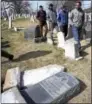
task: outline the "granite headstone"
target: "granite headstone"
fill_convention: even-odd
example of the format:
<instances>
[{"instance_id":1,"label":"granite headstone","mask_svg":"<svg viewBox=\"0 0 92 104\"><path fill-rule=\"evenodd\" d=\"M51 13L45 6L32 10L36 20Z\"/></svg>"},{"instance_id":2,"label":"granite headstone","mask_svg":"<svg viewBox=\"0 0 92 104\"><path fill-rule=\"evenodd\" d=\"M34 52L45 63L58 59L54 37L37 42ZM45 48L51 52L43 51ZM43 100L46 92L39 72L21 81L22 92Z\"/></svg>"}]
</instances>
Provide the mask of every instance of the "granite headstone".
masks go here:
<instances>
[{"instance_id":1,"label":"granite headstone","mask_svg":"<svg viewBox=\"0 0 92 104\"><path fill-rule=\"evenodd\" d=\"M78 93L79 93L80 89L80 85L78 80L76 78L69 74L64 72L60 72L48 78L33 86L28 86L25 90L21 90L23 91L21 92L28 104L33 103L31 104L35 104L40 103L38 104L44 103L42 104L51 103L61 103L59 104L67 102L69 98Z\"/></svg>"}]
</instances>

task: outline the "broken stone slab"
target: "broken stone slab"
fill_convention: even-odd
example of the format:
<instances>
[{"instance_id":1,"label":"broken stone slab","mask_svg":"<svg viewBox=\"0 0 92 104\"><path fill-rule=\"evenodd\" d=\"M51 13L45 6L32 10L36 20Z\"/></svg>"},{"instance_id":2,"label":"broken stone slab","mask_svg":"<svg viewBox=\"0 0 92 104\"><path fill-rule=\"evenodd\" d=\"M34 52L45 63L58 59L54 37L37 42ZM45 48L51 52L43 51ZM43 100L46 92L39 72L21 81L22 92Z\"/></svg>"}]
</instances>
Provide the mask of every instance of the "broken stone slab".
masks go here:
<instances>
[{"instance_id":1,"label":"broken stone slab","mask_svg":"<svg viewBox=\"0 0 92 104\"><path fill-rule=\"evenodd\" d=\"M65 68L62 66L61 65L53 64L54 65L49 65L39 68L26 71L24 71L23 76L23 82L21 86L24 87L29 85L33 85L36 84L45 79L61 71L64 71Z\"/></svg>"},{"instance_id":2,"label":"broken stone slab","mask_svg":"<svg viewBox=\"0 0 92 104\"><path fill-rule=\"evenodd\" d=\"M22 94L27 102L28 104L31 103L35 104L39 103L37 104L41 104L44 103L42 104L48 103L48 104L52 103L56 103L56 104L58 103L63 104L61 103L66 103L69 99L70 98L74 96L78 93L79 93L80 89L80 84L79 82L75 77L68 73L63 72L59 72L55 74L56 75L51 76L44 80L40 82L33 86L28 86L26 89L22 90Z\"/></svg>"},{"instance_id":3,"label":"broken stone slab","mask_svg":"<svg viewBox=\"0 0 92 104\"><path fill-rule=\"evenodd\" d=\"M65 44L65 40L64 33L62 32L58 32L57 35L58 42L58 46L56 47L63 48L64 50Z\"/></svg>"},{"instance_id":4,"label":"broken stone slab","mask_svg":"<svg viewBox=\"0 0 92 104\"><path fill-rule=\"evenodd\" d=\"M6 90L10 88L20 84L20 72L19 67L15 67L17 68L8 69L6 74L5 81L4 85L3 90Z\"/></svg>"},{"instance_id":5,"label":"broken stone slab","mask_svg":"<svg viewBox=\"0 0 92 104\"><path fill-rule=\"evenodd\" d=\"M26 103L25 99L23 98L20 92L17 87L14 87L2 93L2 103Z\"/></svg>"}]
</instances>

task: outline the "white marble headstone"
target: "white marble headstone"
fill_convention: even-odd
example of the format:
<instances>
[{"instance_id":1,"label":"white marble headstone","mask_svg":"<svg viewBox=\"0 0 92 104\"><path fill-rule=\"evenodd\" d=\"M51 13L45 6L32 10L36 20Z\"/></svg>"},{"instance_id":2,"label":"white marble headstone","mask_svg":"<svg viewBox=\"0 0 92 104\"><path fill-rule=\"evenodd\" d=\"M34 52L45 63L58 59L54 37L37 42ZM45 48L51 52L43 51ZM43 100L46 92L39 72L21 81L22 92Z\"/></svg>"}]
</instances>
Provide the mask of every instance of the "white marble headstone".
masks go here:
<instances>
[{"instance_id":1,"label":"white marble headstone","mask_svg":"<svg viewBox=\"0 0 92 104\"><path fill-rule=\"evenodd\" d=\"M2 93L2 101L0 102L5 103L10 103L8 104L13 103L26 103L25 99L23 98L20 92L17 87L14 87Z\"/></svg>"},{"instance_id":2,"label":"white marble headstone","mask_svg":"<svg viewBox=\"0 0 92 104\"><path fill-rule=\"evenodd\" d=\"M65 49L65 57L67 57L71 59L75 59L79 57L79 54L78 43L74 41L73 37L72 39L70 39L66 41L64 49Z\"/></svg>"},{"instance_id":3,"label":"white marble headstone","mask_svg":"<svg viewBox=\"0 0 92 104\"><path fill-rule=\"evenodd\" d=\"M64 67L56 64L52 64L54 65L49 65L39 68L31 70L25 71L23 77L23 84L25 84L21 87L25 86L32 85L34 85L47 78L61 71L64 71ZM29 79L30 79L30 80L29 81Z\"/></svg>"},{"instance_id":4,"label":"white marble headstone","mask_svg":"<svg viewBox=\"0 0 92 104\"><path fill-rule=\"evenodd\" d=\"M59 32L57 33L58 43L58 47L60 48L64 48L65 43L65 39L64 34L63 32Z\"/></svg>"},{"instance_id":5,"label":"white marble headstone","mask_svg":"<svg viewBox=\"0 0 92 104\"><path fill-rule=\"evenodd\" d=\"M31 17L31 20L34 24L35 20L33 14Z\"/></svg>"}]
</instances>

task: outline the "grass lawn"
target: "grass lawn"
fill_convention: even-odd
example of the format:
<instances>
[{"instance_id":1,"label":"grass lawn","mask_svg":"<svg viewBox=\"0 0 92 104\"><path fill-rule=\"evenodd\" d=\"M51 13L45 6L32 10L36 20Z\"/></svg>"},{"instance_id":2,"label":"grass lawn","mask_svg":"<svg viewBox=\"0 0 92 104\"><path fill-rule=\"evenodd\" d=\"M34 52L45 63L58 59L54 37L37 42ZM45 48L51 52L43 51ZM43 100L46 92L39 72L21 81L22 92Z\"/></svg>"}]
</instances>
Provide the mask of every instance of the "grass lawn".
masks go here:
<instances>
[{"instance_id":1,"label":"grass lawn","mask_svg":"<svg viewBox=\"0 0 92 104\"><path fill-rule=\"evenodd\" d=\"M67 72L71 73L79 79L81 80L81 93L69 101L69 103L91 103L91 61L85 56L83 57L85 58L79 61L70 60L66 58L65 58L64 54L64 50L60 49L55 46L49 45L45 43L42 43L36 44L32 41L30 40L28 41L24 39L24 33L23 31L15 32L12 30L8 30L8 22L2 21L1 26L2 24L2 38L4 38L0 41L2 41L2 45L5 41L8 45L9 46L2 48L5 50L10 53L14 55L14 60L13 62L7 61L9 60L3 57L2 58L2 70L1 68L2 76L1 74L2 82L3 82L5 77L6 71L10 68L16 67L19 66L21 71L26 70L30 70L34 68L40 67L51 64L56 64L64 66L67 70ZM13 21L13 26L20 27L24 27L26 28L33 24L29 21L29 19L18 19Z\"/></svg>"}]
</instances>

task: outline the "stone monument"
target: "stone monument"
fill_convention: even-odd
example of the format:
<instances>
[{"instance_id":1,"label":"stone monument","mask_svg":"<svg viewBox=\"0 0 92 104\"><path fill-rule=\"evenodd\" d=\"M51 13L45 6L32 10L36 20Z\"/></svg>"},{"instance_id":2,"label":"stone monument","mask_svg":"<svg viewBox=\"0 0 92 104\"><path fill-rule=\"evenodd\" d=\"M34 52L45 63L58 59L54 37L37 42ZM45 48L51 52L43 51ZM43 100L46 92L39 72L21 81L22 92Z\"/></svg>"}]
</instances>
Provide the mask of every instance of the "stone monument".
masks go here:
<instances>
[{"instance_id":1,"label":"stone monument","mask_svg":"<svg viewBox=\"0 0 92 104\"><path fill-rule=\"evenodd\" d=\"M65 57L67 57L71 59L75 59L78 60L82 58L81 56L80 58L79 52L78 43L72 38L70 39L68 39L65 43L64 50L65 48Z\"/></svg>"},{"instance_id":2,"label":"stone monument","mask_svg":"<svg viewBox=\"0 0 92 104\"><path fill-rule=\"evenodd\" d=\"M2 93L2 101L0 101L4 104L5 103L10 103L8 104L13 103L26 103L25 99L23 98L20 92L17 87L14 87Z\"/></svg>"},{"instance_id":3,"label":"stone monument","mask_svg":"<svg viewBox=\"0 0 92 104\"><path fill-rule=\"evenodd\" d=\"M50 103L48 104L53 103L57 103L55 104L59 103L61 104L67 102L69 99L71 97L78 93L79 93L80 89L80 85L78 80L76 78L69 74L64 72L60 72L44 80L33 86L28 86L25 90L21 90L23 91L21 92L28 104L30 103L35 104L39 103L40 104L44 103L42 104Z\"/></svg>"},{"instance_id":4,"label":"stone monument","mask_svg":"<svg viewBox=\"0 0 92 104\"><path fill-rule=\"evenodd\" d=\"M64 49L65 44L65 40L64 33L62 32L58 32L57 34L58 42L58 46L59 48L63 48Z\"/></svg>"}]
</instances>

